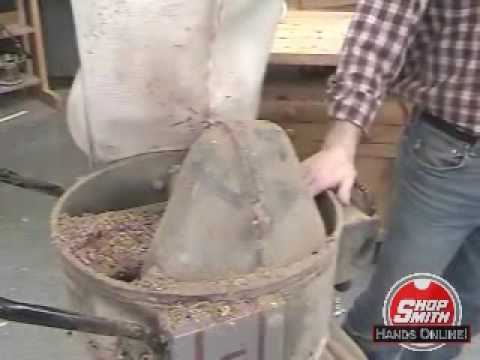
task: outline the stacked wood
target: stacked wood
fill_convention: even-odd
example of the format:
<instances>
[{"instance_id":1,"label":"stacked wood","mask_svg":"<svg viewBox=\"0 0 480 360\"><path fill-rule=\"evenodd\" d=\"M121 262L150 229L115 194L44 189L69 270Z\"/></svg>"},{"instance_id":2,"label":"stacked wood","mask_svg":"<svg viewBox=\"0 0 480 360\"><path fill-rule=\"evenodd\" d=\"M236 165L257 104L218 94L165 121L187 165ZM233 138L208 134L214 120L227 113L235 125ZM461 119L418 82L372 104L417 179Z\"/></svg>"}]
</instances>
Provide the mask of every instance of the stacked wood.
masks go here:
<instances>
[{"instance_id":1,"label":"stacked wood","mask_svg":"<svg viewBox=\"0 0 480 360\"><path fill-rule=\"evenodd\" d=\"M318 151L331 121L327 113L327 103L325 91L328 77L332 71L322 70L306 73L296 69L280 67L272 67L265 83L260 118L276 122L286 129L296 147L299 154L302 158L307 157ZM402 103L395 99L389 99L385 103L378 115L377 119L368 136L364 138L359 149L359 155L374 158L392 159L396 157L397 146L400 139L404 122L407 115L407 109Z\"/></svg>"},{"instance_id":2,"label":"stacked wood","mask_svg":"<svg viewBox=\"0 0 480 360\"><path fill-rule=\"evenodd\" d=\"M338 11L353 11L357 2L356 0L287 0L290 9L311 10Z\"/></svg>"},{"instance_id":3,"label":"stacked wood","mask_svg":"<svg viewBox=\"0 0 480 360\"><path fill-rule=\"evenodd\" d=\"M0 24L10 24L17 23L18 21L17 13L15 11L13 12L1 12L0 15Z\"/></svg>"},{"instance_id":4,"label":"stacked wood","mask_svg":"<svg viewBox=\"0 0 480 360\"><path fill-rule=\"evenodd\" d=\"M260 117L275 122L284 128L295 147L300 158L304 159L318 151L321 147L326 133L331 124L331 120L327 113L327 104L325 91L327 78L331 74L331 70L324 68L317 68L307 72L294 67L271 67L264 89ZM385 103L367 137L363 139L358 151L357 164L360 181L365 184L376 196L380 214L385 215L390 201L393 161L397 154L398 145L402 136L403 127L409 110L397 99L390 98Z\"/></svg>"}]
</instances>

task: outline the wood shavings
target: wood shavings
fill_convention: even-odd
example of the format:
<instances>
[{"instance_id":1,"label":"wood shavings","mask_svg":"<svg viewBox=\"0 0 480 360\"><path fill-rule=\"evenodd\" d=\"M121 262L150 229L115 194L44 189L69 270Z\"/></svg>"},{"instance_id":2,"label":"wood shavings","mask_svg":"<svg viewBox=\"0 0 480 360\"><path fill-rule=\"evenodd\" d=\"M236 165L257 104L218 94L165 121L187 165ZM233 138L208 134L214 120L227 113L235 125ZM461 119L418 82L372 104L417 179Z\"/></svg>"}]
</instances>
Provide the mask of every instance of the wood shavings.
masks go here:
<instances>
[{"instance_id":1,"label":"wood shavings","mask_svg":"<svg viewBox=\"0 0 480 360\"><path fill-rule=\"evenodd\" d=\"M62 216L58 225L59 230L55 237L56 241L64 246L81 261L84 265L91 266L95 271L118 280L129 282L133 281L139 276L145 255L148 250L154 233L155 227L161 216L160 214L142 210L133 210L135 209L103 213L98 215L87 214L79 217Z\"/></svg>"}]
</instances>

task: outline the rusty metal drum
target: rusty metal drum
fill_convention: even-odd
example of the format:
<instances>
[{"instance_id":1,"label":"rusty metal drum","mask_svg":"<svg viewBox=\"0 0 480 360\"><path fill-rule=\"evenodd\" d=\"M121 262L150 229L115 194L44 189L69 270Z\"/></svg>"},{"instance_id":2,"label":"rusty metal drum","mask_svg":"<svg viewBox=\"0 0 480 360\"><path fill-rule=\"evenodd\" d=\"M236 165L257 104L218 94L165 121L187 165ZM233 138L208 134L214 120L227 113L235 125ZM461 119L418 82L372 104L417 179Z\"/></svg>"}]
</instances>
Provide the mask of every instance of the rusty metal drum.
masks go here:
<instances>
[{"instance_id":1,"label":"rusty metal drum","mask_svg":"<svg viewBox=\"0 0 480 360\"><path fill-rule=\"evenodd\" d=\"M156 330L159 337L168 345L163 349L152 350L147 345L127 340L90 336L85 340L94 360L132 359L211 360L232 359L267 360L296 360L319 359L326 345L329 330L335 270L336 244L342 229L342 212L334 197L327 192L316 200L329 237L326 246L306 258L283 267L265 269L233 279L222 281L177 282L163 288L147 288L110 278L96 272L81 262L59 242L55 240L73 311L115 319L136 321ZM182 150L147 154L120 161L80 180L65 193L53 210L51 223L54 241L58 235L60 218L65 214L76 216L86 213L99 213L165 202L169 199L165 188L158 185L159 181L167 183L171 167L180 164L186 155Z\"/></svg>"}]
</instances>

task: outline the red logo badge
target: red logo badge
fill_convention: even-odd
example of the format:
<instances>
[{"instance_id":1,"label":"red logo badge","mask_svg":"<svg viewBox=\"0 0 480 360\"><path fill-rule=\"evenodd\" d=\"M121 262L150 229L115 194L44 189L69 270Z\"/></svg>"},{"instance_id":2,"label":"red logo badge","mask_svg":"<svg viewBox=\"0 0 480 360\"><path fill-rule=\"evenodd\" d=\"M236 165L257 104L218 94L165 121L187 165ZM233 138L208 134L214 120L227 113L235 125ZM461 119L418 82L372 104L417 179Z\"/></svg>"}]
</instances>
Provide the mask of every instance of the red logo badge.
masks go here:
<instances>
[{"instance_id":1,"label":"red logo badge","mask_svg":"<svg viewBox=\"0 0 480 360\"><path fill-rule=\"evenodd\" d=\"M385 326L376 328L375 340L382 342L398 342L405 348L416 351L432 351L440 348L448 342L465 342L469 341L470 332L468 327L461 327L462 315L462 306L458 295L453 286L444 279L436 275L425 273L420 273L408 276L398 281L389 291L384 302L383 315Z\"/></svg>"}]
</instances>

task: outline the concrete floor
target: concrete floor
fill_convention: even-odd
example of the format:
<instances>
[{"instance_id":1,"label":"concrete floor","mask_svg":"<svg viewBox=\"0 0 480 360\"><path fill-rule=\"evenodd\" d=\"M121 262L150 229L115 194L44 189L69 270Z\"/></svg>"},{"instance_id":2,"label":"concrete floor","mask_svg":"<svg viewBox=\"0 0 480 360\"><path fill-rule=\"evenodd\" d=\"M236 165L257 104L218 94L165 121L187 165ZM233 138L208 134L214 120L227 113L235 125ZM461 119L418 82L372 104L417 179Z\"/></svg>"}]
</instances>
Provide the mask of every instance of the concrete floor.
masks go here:
<instances>
[{"instance_id":1,"label":"concrete floor","mask_svg":"<svg viewBox=\"0 0 480 360\"><path fill-rule=\"evenodd\" d=\"M50 210L55 200L47 196L15 188L1 184L0 189L0 296L23 301L62 307L68 307L64 294L62 279L50 244L48 222ZM1 96L0 101L0 117L22 110L28 110L30 114L0 124L0 165L26 175L50 180L67 185L72 183L76 177L87 172L87 165L83 155L76 150L66 132L64 116L36 101ZM4 322L0 319L0 339L1 359L34 360L84 360L88 357L78 342L78 335L69 336L66 332Z\"/></svg>"},{"instance_id":2,"label":"concrete floor","mask_svg":"<svg viewBox=\"0 0 480 360\"><path fill-rule=\"evenodd\" d=\"M69 308L63 289L63 279L50 244L48 223L50 211L56 199L50 197L0 184L0 296L22 301ZM77 177L88 172L87 160L74 146L67 132L64 115L56 112L36 100L3 95L0 99L0 117L22 110L28 110L28 114L8 122L0 123L0 166L8 168L23 174L60 183L67 186L73 183ZM66 332L4 322L0 319L0 359L31 360L88 360L86 353L80 344L78 334L68 335ZM353 289L343 296L345 306L350 306L356 296L365 288L372 269L368 268L357 280ZM475 342L467 349L462 359L480 359L480 347Z\"/></svg>"}]
</instances>

